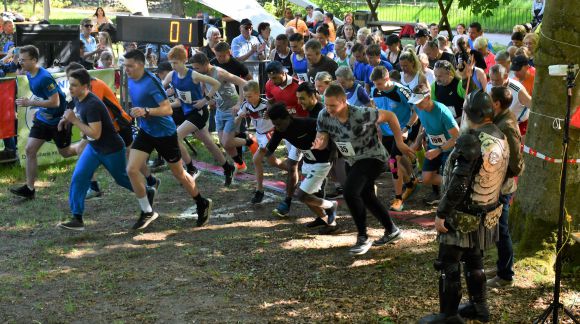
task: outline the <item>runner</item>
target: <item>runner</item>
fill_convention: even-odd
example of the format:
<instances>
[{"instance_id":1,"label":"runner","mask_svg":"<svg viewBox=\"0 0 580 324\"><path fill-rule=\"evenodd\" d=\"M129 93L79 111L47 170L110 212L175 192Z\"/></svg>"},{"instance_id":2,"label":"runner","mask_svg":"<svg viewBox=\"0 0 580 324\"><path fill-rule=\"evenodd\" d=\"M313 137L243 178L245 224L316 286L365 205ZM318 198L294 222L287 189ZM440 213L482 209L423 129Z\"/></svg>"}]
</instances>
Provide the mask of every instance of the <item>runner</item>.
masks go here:
<instances>
[{"instance_id":1,"label":"runner","mask_svg":"<svg viewBox=\"0 0 580 324\"><path fill-rule=\"evenodd\" d=\"M304 48L304 39L303 35L299 33L296 33L289 36L290 47L291 51L291 59L293 70L292 76L298 78L301 82L308 81L308 75L307 77L308 67L308 62L305 55Z\"/></svg>"},{"instance_id":2,"label":"runner","mask_svg":"<svg viewBox=\"0 0 580 324\"><path fill-rule=\"evenodd\" d=\"M186 148L183 142L184 138L192 133L203 143L214 158L224 169L225 185L229 186L232 181L234 170L234 166L228 163L220 149L218 148L208 130L208 124L209 112L207 104L221 86L220 82L208 76L196 72L185 66L187 59L187 53L184 47L180 45L171 49L168 55L168 59L173 68L172 72L168 73L163 82L164 87L171 86L176 93L178 100L171 104L172 107L181 106L186 120L177 128L179 146L181 151L182 159L186 166L187 171L195 180L199 175L199 170L193 165L193 161ZM207 96L203 97L202 82L212 87Z\"/></svg>"},{"instance_id":3,"label":"runner","mask_svg":"<svg viewBox=\"0 0 580 324\"><path fill-rule=\"evenodd\" d=\"M144 229L159 216L153 211L152 207L146 196L144 178L140 171L141 167L146 161L154 148L166 161L175 178L179 181L196 202L198 215L197 226L204 226L208 223L212 205L211 199L203 198L196 186L194 178L183 169L175 124L171 118L172 110L162 85L158 78L144 69L145 57L141 51L133 50L125 54L125 68L128 78L128 90L134 107L131 110L131 115L138 119L140 129L134 142L129 157L127 171L134 191L141 207L141 214L133 229Z\"/></svg>"},{"instance_id":4,"label":"runner","mask_svg":"<svg viewBox=\"0 0 580 324\"><path fill-rule=\"evenodd\" d=\"M336 231L337 225L335 221L338 204L336 201L331 201L319 198L313 194L320 191L331 168L331 160L333 153L329 146L321 150L309 150L316 137L316 119L312 118L296 118L290 115L284 103L279 102L272 105L268 110L268 116L274 125L275 130L267 146L267 156L272 156L280 143L284 139L303 152L304 156L302 167L302 173L304 177L297 192L298 199L309 207L317 216L315 220L306 224L307 228L313 228L325 226L320 233L323 234L329 234Z\"/></svg>"},{"instance_id":5,"label":"runner","mask_svg":"<svg viewBox=\"0 0 580 324\"><path fill-rule=\"evenodd\" d=\"M371 245L382 245L396 241L401 238L401 231L393 222L387 210L377 197L375 191L375 181L381 173L386 172L387 153L379 140L376 124L387 122L392 130L399 150L407 155L412 156L413 152L404 142L398 121L393 113L388 111L348 105L344 89L336 84L332 84L324 91L326 110L322 110L318 118L317 127L318 132L311 149L324 149L333 141L348 163L348 173L344 189L344 196L358 231L356 244L349 250L351 254L359 255L364 254L370 249ZM381 222L385 230L385 235L380 239L373 242L368 238L366 224L366 208Z\"/></svg>"}]
</instances>

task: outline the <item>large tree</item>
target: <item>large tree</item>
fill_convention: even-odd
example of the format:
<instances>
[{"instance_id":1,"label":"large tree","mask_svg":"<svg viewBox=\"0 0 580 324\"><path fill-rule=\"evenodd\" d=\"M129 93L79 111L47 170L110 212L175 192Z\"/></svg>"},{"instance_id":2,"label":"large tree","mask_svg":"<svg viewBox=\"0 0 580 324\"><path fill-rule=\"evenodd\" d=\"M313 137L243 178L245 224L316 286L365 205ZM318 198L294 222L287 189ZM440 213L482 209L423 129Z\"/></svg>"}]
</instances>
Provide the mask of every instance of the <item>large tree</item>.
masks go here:
<instances>
[{"instance_id":1,"label":"large tree","mask_svg":"<svg viewBox=\"0 0 580 324\"><path fill-rule=\"evenodd\" d=\"M536 73L529 126L525 141L527 146L550 157L561 158L563 130L553 128L553 118L564 118L566 109L566 83L562 77L548 76L548 66L557 64L580 63L579 47L580 43L580 17L577 13L577 2L563 0L551 0L547 2L539 39L534 59ZM510 216L514 239L519 242L516 255L521 264L534 266L546 273L551 273L556 254L554 241L559 211L559 191L561 164L547 162L527 154L525 158L526 168L523 175L519 180L519 187L514 205ZM580 172L578 164L569 164L568 169L566 196L566 208L569 214L573 216L572 228L578 227L580 214ZM570 129L569 158L580 158L580 130ZM573 90L572 109L580 104L580 84ZM568 253L574 264L580 262L577 244L574 253Z\"/></svg>"}]
</instances>

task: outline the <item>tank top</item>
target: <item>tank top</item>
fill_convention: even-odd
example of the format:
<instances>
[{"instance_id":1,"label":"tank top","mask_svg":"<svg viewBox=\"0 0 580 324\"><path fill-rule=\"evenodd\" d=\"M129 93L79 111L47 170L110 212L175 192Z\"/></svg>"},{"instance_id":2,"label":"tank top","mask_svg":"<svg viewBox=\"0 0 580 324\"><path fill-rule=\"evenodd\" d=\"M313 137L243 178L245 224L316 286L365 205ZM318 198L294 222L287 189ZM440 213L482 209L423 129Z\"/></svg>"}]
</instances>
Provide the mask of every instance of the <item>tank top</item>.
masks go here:
<instances>
[{"instance_id":1,"label":"tank top","mask_svg":"<svg viewBox=\"0 0 580 324\"><path fill-rule=\"evenodd\" d=\"M231 83L224 80L220 80L221 86L214 96L216 103L216 109L217 109L223 112L227 112L237 104L239 97L234 84ZM218 71L222 71L224 70L214 65L213 71L209 73L209 76L217 80L218 80ZM211 86L205 83L205 86L208 92L211 91Z\"/></svg>"},{"instance_id":2,"label":"tank top","mask_svg":"<svg viewBox=\"0 0 580 324\"><path fill-rule=\"evenodd\" d=\"M445 86L441 86L434 82L433 85L433 100L437 101L443 104L448 107L453 114L454 118L458 118L462 116L464 99L460 94L460 90L459 90L461 86L459 78L454 78L449 85Z\"/></svg>"},{"instance_id":3,"label":"tank top","mask_svg":"<svg viewBox=\"0 0 580 324\"><path fill-rule=\"evenodd\" d=\"M340 59L338 56L338 55L334 57L335 62L338 64L338 67L345 66L350 68L351 67L349 62L350 62L351 55L349 53L344 60Z\"/></svg>"},{"instance_id":4,"label":"tank top","mask_svg":"<svg viewBox=\"0 0 580 324\"><path fill-rule=\"evenodd\" d=\"M308 69L308 63L306 58L305 56L302 60L298 60L296 55L297 54L293 53L291 54L291 58L293 69L294 75L298 78L300 82L308 81L307 71Z\"/></svg>"},{"instance_id":5,"label":"tank top","mask_svg":"<svg viewBox=\"0 0 580 324\"><path fill-rule=\"evenodd\" d=\"M361 102L358 97L358 91L361 86L359 83L355 82L354 90L353 91L350 95L350 97L349 98L349 93L347 93L347 103L352 106L361 107L365 107L366 105Z\"/></svg>"},{"instance_id":6,"label":"tank top","mask_svg":"<svg viewBox=\"0 0 580 324\"><path fill-rule=\"evenodd\" d=\"M201 83L195 84L192 79L192 69L188 69L184 78L180 78L176 71L173 72L172 77L171 84L174 88L176 97L180 100L184 115L186 115L197 109L193 106L193 102L194 102L203 98Z\"/></svg>"},{"instance_id":7,"label":"tank top","mask_svg":"<svg viewBox=\"0 0 580 324\"><path fill-rule=\"evenodd\" d=\"M277 61L281 63L287 70L288 75L293 75L293 70L291 58L291 52L286 55L286 56L282 58L276 50L274 57L274 61Z\"/></svg>"},{"instance_id":8,"label":"tank top","mask_svg":"<svg viewBox=\"0 0 580 324\"><path fill-rule=\"evenodd\" d=\"M410 82L406 82L405 79L405 75L404 71L401 75L401 81L400 83L412 90L419 84L419 76L420 72L417 72L415 76Z\"/></svg>"}]
</instances>

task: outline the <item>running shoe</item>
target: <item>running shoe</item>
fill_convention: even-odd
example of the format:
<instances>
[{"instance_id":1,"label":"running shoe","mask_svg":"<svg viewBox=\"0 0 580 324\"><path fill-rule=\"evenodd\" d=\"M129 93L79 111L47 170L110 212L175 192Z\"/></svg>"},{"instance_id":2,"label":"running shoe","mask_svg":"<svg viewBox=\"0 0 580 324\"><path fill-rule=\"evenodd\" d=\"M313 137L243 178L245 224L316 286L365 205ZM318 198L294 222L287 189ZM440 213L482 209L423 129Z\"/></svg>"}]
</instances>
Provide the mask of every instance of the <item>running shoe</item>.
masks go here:
<instances>
[{"instance_id":1,"label":"running shoe","mask_svg":"<svg viewBox=\"0 0 580 324\"><path fill-rule=\"evenodd\" d=\"M366 253L370 249L373 244L373 243L368 237L364 236L357 236L357 241L355 245L349 249L349 253L353 255L362 255Z\"/></svg>"},{"instance_id":2,"label":"running shoe","mask_svg":"<svg viewBox=\"0 0 580 324\"><path fill-rule=\"evenodd\" d=\"M417 178L414 178L412 182L412 186L406 186L404 191L402 195L402 200L405 201L414 193L418 185L419 181Z\"/></svg>"},{"instance_id":3,"label":"running shoe","mask_svg":"<svg viewBox=\"0 0 580 324\"><path fill-rule=\"evenodd\" d=\"M248 134L249 139L253 140L252 141L252 143L249 147L249 148L253 155L258 151L259 147L257 140L254 135L250 134Z\"/></svg>"},{"instance_id":4,"label":"running shoe","mask_svg":"<svg viewBox=\"0 0 580 324\"><path fill-rule=\"evenodd\" d=\"M326 226L327 224L322 218L318 217L315 220L307 223L304 225L308 228L316 228L322 226Z\"/></svg>"},{"instance_id":5,"label":"running shoe","mask_svg":"<svg viewBox=\"0 0 580 324\"><path fill-rule=\"evenodd\" d=\"M96 198L100 198L103 196L103 192L102 191L98 191L94 190L91 188L89 188L86 195L85 200L88 200Z\"/></svg>"},{"instance_id":6,"label":"running shoe","mask_svg":"<svg viewBox=\"0 0 580 324\"><path fill-rule=\"evenodd\" d=\"M213 202L212 200L208 198L204 198L204 203L202 204L198 204L197 207L198 218L196 224L197 227L201 227L206 226L208 222L211 214L211 210L213 206Z\"/></svg>"},{"instance_id":7,"label":"running shoe","mask_svg":"<svg viewBox=\"0 0 580 324\"><path fill-rule=\"evenodd\" d=\"M150 213L141 212L140 216L136 223L131 227L135 230L139 230L144 229L153 221L159 217L157 216L159 216L157 212L148 212Z\"/></svg>"},{"instance_id":8,"label":"running shoe","mask_svg":"<svg viewBox=\"0 0 580 324\"><path fill-rule=\"evenodd\" d=\"M390 210L393 211L402 211L404 207L403 200L395 198L396 199L393 199L390 206Z\"/></svg>"},{"instance_id":9,"label":"running shoe","mask_svg":"<svg viewBox=\"0 0 580 324\"><path fill-rule=\"evenodd\" d=\"M487 280L487 284L486 282L488 288L499 288L510 287L514 284L513 280L507 280L503 279L496 275L496 276L492 278Z\"/></svg>"},{"instance_id":10,"label":"running shoe","mask_svg":"<svg viewBox=\"0 0 580 324\"><path fill-rule=\"evenodd\" d=\"M85 230L83 221L73 217L70 221L64 223L60 223L59 222L58 227L64 229L78 231L83 231Z\"/></svg>"},{"instance_id":11,"label":"running shoe","mask_svg":"<svg viewBox=\"0 0 580 324\"><path fill-rule=\"evenodd\" d=\"M290 205L284 201L280 202L276 209L273 210L273 214L274 216L283 217L287 217L289 213L290 209Z\"/></svg>"},{"instance_id":12,"label":"running shoe","mask_svg":"<svg viewBox=\"0 0 580 324\"><path fill-rule=\"evenodd\" d=\"M236 171L234 172L238 173L241 173L246 171L247 170L247 166L245 162L244 162L241 164L235 163L235 167Z\"/></svg>"},{"instance_id":13,"label":"running shoe","mask_svg":"<svg viewBox=\"0 0 580 324\"><path fill-rule=\"evenodd\" d=\"M256 190L254 196L251 200L251 203L254 204L258 204L262 202L264 197L264 191L262 191Z\"/></svg>"},{"instance_id":14,"label":"running shoe","mask_svg":"<svg viewBox=\"0 0 580 324\"><path fill-rule=\"evenodd\" d=\"M156 198L157 190L156 191L155 187L146 187L146 193L148 201L152 209L154 205L155 196Z\"/></svg>"},{"instance_id":15,"label":"running shoe","mask_svg":"<svg viewBox=\"0 0 580 324\"><path fill-rule=\"evenodd\" d=\"M337 225L336 221L330 224L326 224L325 226L320 229L319 229L318 233L321 235L327 235L335 233L338 229L338 225Z\"/></svg>"},{"instance_id":16,"label":"running shoe","mask_svg":"<svg viewBox=\"0 0 580 324\"><path fill-rule=\"evenodd\" d=\"M22 186L17 188L11 188L10 191L12 193L15 195L25 198L30 199L34 199L35 197L35 189L29 189L29 188L26 184Z\"/></svg>"},{"instance_id":17,"label":"running shoe","mask_svg":"<svg viewBox=\"0 0 580 324\"><path fill-rule=\"evenodd\" d=\"M194 168L188 168L187 172L192 176L194 180L197 180L201 173L199 169L194 166L192 167Z\"/></svg>"},{"instance_id":18,"label":"running shoe","mask_svg":"<svg viewBox=\"0 0 580 324\"><path fill-rule=\"evenodd\" d=\"M434 205L438 204L440 200L440 196L434 192L431 192L427 197L423 199L423 202L428 205Z\"/></svg>"},{"instance_id":19,"label":"running shoe","mask_svg":"<svg viewBox=\"0 0 580 324\"><path fill-rule=\"evenodd\" d=\"M231 185L233 178L235 170L235 167L232 165L228 163L224 169L224 173L225 179L224 186L228 187L229 186Z\"/></svg>"},{"instance_id":20,"label":"running shoe","mask_svg":"<svg viewBox=\"0 0 580 324\"><path fill-rule=\"evenodd\" d=\"M397 228L394 232L390 233L385 232L384 236L383 237L379 239L374 241L373 244L375 246L381 246L387 244L391 244L398 240L402 239L401 234L401 230Z\"/></svg>"}]
</instances>

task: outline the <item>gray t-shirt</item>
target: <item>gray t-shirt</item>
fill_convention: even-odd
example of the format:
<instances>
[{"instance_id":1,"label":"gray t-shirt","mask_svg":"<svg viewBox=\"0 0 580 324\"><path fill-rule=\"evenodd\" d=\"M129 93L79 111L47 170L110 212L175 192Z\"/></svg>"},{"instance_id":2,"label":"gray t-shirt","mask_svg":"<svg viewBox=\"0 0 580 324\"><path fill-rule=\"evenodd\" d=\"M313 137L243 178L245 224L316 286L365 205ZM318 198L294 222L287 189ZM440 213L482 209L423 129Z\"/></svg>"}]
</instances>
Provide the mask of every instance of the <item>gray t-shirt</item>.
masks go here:
<instances>
[{"instance_id":1,"label":"gray t-shirt","mask_svg":"<svg viewBox=\"0 0 580 324\"><path fill-rule=\"evenodd\" d=\"M359 160L373 158L385 162L387 161L387 153L379 138L376 124L379 114L378 110L373 108L359 107L348 105L348 120L344 124L329 114L326 109L320 111L317 122L317 131L328 133L332 141L336 144L338 152L342 154L350 166Z\"/></svg>"},{"instance_id":2,"label":"gray t-shirt","mask_svg":"<svg viewBox=\"0 0 580 324\"><path fill-rule=\"evenodd\" d=\"M231 83L226 81L222 81L218 79L218 71L223 70L219 67L215 66L213 70L214 71L209 73L209 76L221 82L221 86L215 94L214 98L216 102L216 108L221 111L226 112L230 111L238 102L239 97L235 85ZM211 91L211 87L209 84L205 84L207 91Z\"/></svg>"}]
</instances>

